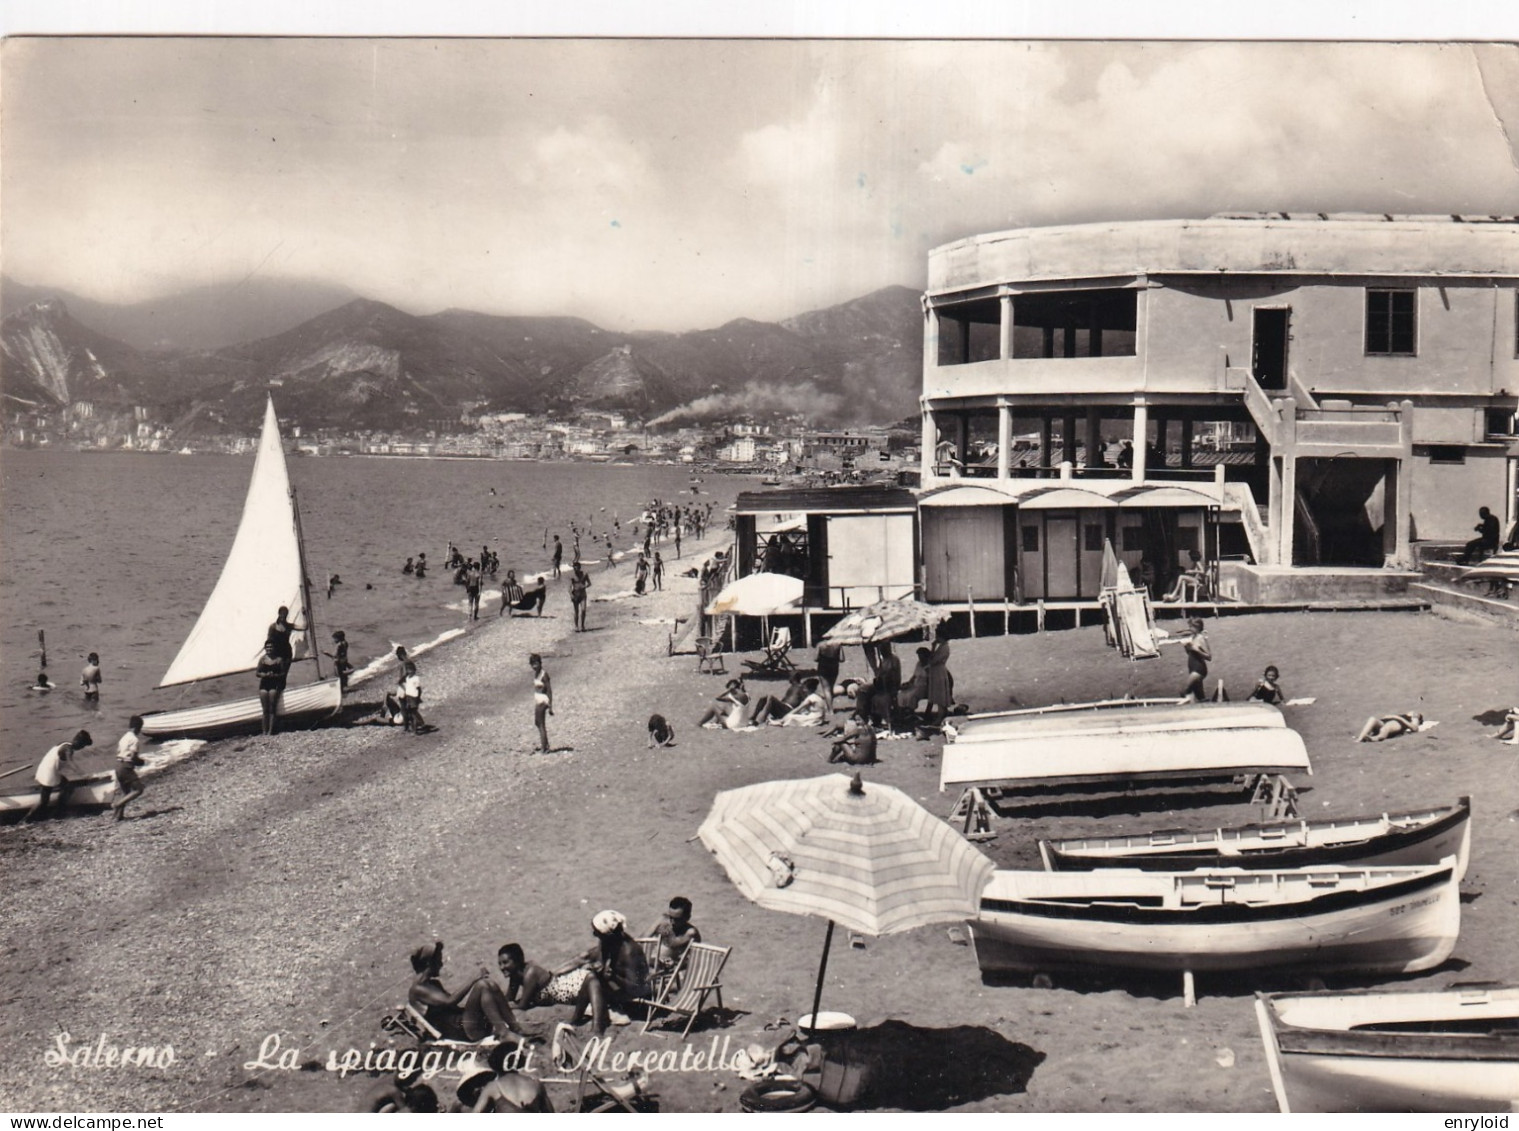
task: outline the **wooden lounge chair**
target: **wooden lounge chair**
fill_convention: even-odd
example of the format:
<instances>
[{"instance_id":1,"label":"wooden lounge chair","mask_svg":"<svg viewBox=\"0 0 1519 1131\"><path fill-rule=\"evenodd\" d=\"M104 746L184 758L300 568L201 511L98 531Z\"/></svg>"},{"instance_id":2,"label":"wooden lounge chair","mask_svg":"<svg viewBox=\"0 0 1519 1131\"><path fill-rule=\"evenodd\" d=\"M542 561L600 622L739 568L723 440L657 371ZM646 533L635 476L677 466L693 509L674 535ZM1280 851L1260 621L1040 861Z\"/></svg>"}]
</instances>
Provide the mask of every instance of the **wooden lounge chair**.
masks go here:
<instances>
[{"instance_id":1,"label":"wooden lounge chair","mask_svg":"<svg viewBox=\"0 0 1519 1131\"><path fill-rule=\"evenodd\" d=\"M558 1075L539 1077L542 1083L563 1083L575 1086L575 1095L571 1111L582 1113L610 1112L614 1111L637 1112L658 1110L647 1090L647 1071L639 1067L624 1081L610 1081L595 1071L596 1057L587 1054L587 1047L569 1024L561 1022L556 1025L550 1046L549 1061Z\"/></svg>"},{"instance_id":2,"label":"wooden lounge chair","mask_svg":"<svg viewBox=\"0 0 1519 1131\"><path fill-rule=\"evenodd\" d=\"M723 1008L720 977L731 949L700 943L691 943L676 968L656 982L654 998L639 1001L647 1010L647 1018L643 1027L645 1033L664 1015L686 1019L681 1035L685 1040L710 995L715 995L717 1008Z\"/></svg>"},{"instance_id":3,"label":"wooden lounge chair","mask_svg":"<svg viewBox=\"0 0 1519 1131\"><path fill-rule=\"evenodd\" d=\"M434 1047L446 1050L488 1052L499 1043L498 1039L493 1035L474 1041L444 1038L438 1029L429 1022L421 1012L408 1002L404 1002L397 1006L395 1013L382 1018L381 1026L385 1031L410 1037L416 1040L420 1046Z\"/></svg>"}]
</instances>

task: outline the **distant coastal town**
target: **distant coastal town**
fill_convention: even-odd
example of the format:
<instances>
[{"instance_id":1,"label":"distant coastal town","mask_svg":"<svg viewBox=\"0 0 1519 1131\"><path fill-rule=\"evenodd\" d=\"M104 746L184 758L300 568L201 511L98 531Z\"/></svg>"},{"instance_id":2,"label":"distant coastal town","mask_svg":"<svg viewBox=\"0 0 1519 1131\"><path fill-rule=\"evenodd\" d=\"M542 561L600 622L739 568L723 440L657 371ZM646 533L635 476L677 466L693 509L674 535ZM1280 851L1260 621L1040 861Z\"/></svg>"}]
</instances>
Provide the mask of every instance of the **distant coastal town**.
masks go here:
<instances>
[{"instance_id":1,"label":"distant coastal town","mask_svg":"<svg viewBox=\"0 0 1519 1131\"><path fill-rule=\"evenodd\" d=\"M727 419L669 430L654 430L638 417L618 411L586 411L567 417L511 412L472 412L466 407L457 417L433 419L409 431L302 429L296 421L289 424L291 455L366 456L683 463L736 471L812 472L821 478L871 478L917 468L920 455L917 422L852 429L819 429L800 419L772 422ZM257 449L256 434L169 423L144 406L125 411L104 409L86 400L58 409L13 406L6 415L3 442L10 447L88 451L247 454Z\"/></svg>"}]
</instances>

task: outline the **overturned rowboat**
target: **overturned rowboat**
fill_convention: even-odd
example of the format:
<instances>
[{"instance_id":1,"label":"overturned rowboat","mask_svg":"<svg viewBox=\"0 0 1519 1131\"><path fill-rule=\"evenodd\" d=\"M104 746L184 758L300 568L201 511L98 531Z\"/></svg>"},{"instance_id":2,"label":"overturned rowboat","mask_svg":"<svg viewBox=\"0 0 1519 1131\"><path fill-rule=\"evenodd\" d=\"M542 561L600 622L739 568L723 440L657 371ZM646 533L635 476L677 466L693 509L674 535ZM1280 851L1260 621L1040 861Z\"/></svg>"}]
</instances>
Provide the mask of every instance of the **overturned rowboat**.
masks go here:
<instances>
[{"instance_id":1,"label":"overturned rowboat","mask_svg":"<svg viewBox=\"0 0 1519 1131\"><path fill-rule=\"evenodd\" d=\"M1268 870L1219 869L1177 873L1114 869L1080 872L997 871L981 895L978 917L967 924L982 972L1087 972L1108 969L1185 972L1190 1001L1190 975L1195 971L1291 969L1313 972L1405 973L1429 969L1449 958L1459 933L1460 910L1455 856L1433 866L1357 868L1327 866Z\"/></svg>"},{"instance_id":2,"label":"overturned rowboat","mask_svg":"<svg viewBox=\"0 0 1519 1131\"><path fill-rule=\"evenodd\" d=\"M1174 700L1119 701L1066 705L963 718L946 723L940 789L982 787L1016 790L1050 786L1097 783L1121 788L1132 783L1227 779L1243 775L1312 773L1303 739L1287 725L1278 708L1258 702L1177 705Z\"/></svg>"},{"instance_id":3,"label":"overturned rowboat","mask_svg":"<svg viewBox=\"0 0 1519 1131\"><path fill-rule=\"evenodd\" d=\"M1431 865L1448 856L1456 856L1456 882L1463 880L1470 852L1470 798L1462 796L1454 805L1353 817L1271 822L1200 831L1163 830L1132 835L1039 841L1040 855L1048 871L1077 871L1114 868L1136 868L1152 871L1176 871L1201 868L1293 868L1321 865L1358 866Z\"/></svg>"},{"instance_id":4,"label":"overturned rowboat","mask_svg":"<svg viewBox=\"0 0 1519 1131\"><path fill-rule=\"evenodd\" d=\"M1508 1112L1519 1102L1519 986L1474 984L1433 991L1364 991L1257 994L1255 1009L1278 1106L1282 1112Z\"/></svg>"}]
</instances>

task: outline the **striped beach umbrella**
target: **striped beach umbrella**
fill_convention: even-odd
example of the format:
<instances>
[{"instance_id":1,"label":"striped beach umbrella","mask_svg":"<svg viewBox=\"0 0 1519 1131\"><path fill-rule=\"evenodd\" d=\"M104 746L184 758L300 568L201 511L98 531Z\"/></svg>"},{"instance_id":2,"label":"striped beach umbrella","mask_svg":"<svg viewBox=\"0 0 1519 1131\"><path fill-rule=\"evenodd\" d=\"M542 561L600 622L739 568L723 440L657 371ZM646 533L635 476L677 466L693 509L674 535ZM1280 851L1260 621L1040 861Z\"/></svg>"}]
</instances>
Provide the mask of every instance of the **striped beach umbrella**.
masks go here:
<instances>
[{"instance_id":1,"label":"striped beach umbrella","mask_svg":"<svg viewBox=\"0 0 1519 1131\"><path fill-rule=\"evenodd\" d=\"M766 782L720 793L697 834L742 893L764 908L826 919L828 927L812 1013L815 1020L835 922L864 934L881 935L976 916L981 891L994 872L994 864L951 827L895 788L832 774L817 778Z\"/></svg>"},{"instance_id":2,"label":"striped beach umbrella","mask_svg":"<svg viewBox=\"0 0 1519 1131\"><path fill-rule=\"evenodd\" d=\"M935 626L949 616L949 610L929 605L910 598L881 601L849 613L822 636L822 641L844 645L863 645L890 640Z\"/></svg>"}]
</instances>

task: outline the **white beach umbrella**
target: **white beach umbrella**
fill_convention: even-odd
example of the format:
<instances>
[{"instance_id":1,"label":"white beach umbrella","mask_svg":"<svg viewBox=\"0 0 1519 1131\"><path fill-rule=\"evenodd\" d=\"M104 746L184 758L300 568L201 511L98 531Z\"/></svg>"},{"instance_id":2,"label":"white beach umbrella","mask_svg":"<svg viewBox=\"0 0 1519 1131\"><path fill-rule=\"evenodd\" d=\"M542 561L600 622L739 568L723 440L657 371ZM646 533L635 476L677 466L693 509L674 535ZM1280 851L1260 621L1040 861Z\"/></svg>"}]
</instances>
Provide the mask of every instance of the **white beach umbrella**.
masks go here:
<instances>
[{"instance_id":1,"label":"white beach umbrella","mask_svg":"<svg viewBox=\"0 0 1519 1131\"><path fill-rule=\"evenodd\" d=\"M778 573L760 572L737 579L723 588L705 610L708 615L732 615L767 616L789 610L799 605L803 594L804 584L801 579Z\"/></svg>"}]
</instances>

